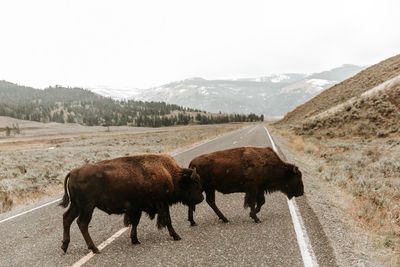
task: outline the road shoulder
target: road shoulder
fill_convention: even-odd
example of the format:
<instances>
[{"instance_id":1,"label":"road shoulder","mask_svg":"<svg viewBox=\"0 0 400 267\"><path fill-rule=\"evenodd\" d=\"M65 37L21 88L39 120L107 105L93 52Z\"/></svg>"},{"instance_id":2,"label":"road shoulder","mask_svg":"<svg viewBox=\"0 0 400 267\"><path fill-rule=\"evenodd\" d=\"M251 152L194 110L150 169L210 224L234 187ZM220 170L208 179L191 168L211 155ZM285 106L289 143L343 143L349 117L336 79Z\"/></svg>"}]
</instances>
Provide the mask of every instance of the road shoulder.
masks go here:
<instances>
[{"instance_id":1,"label":"road shoulder","mask_svg":"<svg viewBox=\"0 0 400 267\"><path fill-rule=\"evenodd\" d=\"M317 172L318 163L310 156L303 153L296 153L287 147L288 138L273 135L275 141L289 162L296 164L302 171L305 191L309 205L317 217L325 233L334 252L334 255L339 266L382 266L382 262L375 262L369 252L376 250L370 237L352 224L350 215L346 207L351 203L351 196L350 196L336 187L322 180Z\"/></svg>"}]
</instances>

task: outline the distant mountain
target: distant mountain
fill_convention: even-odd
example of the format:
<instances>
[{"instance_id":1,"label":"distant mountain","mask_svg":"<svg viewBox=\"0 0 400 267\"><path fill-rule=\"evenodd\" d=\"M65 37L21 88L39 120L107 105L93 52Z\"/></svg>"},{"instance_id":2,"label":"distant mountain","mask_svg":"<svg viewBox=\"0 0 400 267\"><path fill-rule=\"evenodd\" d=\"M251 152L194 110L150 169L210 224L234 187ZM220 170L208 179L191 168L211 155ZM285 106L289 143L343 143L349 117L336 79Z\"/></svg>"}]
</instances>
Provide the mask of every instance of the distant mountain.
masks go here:
<instances>
[{"instance_id":1,"label":"distant mountain","mask_svg":"<svg viewBox=\"0 0 400 267\"><path fill-rule=\"evenodd\" d=\"M308 74L295 73L277 74L262 77L225 80L208 80L197 77L174 82L157 87L139 90L138 89L128 90L131 98L132 96L135 100L150 101L161 101L186 107L204 110L211 112L242 113L246 114L250 113L263 114L267 116L282 116L297 106L303 104L322 91L354 75L366 67L347 64L331 70L318 73ZM102 87L102 91L93 90L101 94L114 95L115 98L120 92Z\"/></svg>"},{"instance_id":2,"label":"distant mountain","mask_svg":"<svg viewBox=\"0 0 400 267\"><path fill-rule=\"evenodd\" d=\"M22 86L5 81L0 81L0 116L6 116L19 119L42 122L77 123L91 126L95 125L110 126L126 125L154 127L178 125L197 124L205 124L247 121L256 121L263 120L263 116L258 116L254 114L245 115L225 114L214 114L205 112L198 110L186 108L173 104L167 104L164 102L147 102L131 100L121 101L99 95L89 90L80 88L67 88L59 86L47 88L43 90Z\"/></svg>"}]
</instances>

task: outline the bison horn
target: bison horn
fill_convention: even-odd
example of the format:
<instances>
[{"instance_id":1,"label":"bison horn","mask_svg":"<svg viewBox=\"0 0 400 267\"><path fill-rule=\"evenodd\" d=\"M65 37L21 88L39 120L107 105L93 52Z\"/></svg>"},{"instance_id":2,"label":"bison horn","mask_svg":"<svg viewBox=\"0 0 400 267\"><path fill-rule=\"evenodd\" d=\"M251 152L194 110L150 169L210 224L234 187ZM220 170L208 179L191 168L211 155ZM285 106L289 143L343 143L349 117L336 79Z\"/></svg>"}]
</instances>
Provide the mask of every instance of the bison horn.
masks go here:
<instances>
[{"instance_id":1,"label":"bison horn","mask_svg":"<svg viewBox=\"0 0 400 267\"><path fill-rule=\"evenodd\" d=\"M293 166L293 172L296 174L300 173L299 172L299 170L297 166Z\"/></svg>"},{"instance_id":2,"label":"bison horn","mask_svg":"<svg viewBox=\"0 0 400 267\"><path fill-rule=\"evenodd\" d=\"M194 178L197 174L196 168L194 168L192 173L191 178Z\"/></svg>"}]
</instances>

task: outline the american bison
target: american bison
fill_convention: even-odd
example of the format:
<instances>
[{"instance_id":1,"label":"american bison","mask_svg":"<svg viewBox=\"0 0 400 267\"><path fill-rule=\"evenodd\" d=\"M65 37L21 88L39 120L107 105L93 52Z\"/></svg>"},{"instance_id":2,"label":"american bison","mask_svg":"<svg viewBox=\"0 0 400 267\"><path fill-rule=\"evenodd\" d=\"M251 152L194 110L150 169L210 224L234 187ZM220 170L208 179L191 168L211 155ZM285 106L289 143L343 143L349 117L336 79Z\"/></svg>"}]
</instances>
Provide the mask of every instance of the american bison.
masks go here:
<instances>
[{"instance_id":1,"label":"american bison","mask_svg":"<svg viewBox=\"0 0 400 267\"><path fill-rule=\"evenodd\" d=\"M200 176L201 183L206 195L206 200L209 205L223 222L228 222L227 218L221 212L216 205L215 200L215 190L225 194L237 192L245 192L244 205L245 209L248 205L251 209L250 216L257 223L260 221L256 214L260 211L261 207L265 202L264 192L269 193L280 191L286 194L289 199L303 195L303 191L302 174L295 165L282 161L274 151L269 147L240 147L202 155L195 158L190 162L189 168L196 169ZM193 216L195 205L189 205L188 218L192 226L196 225Z\"/></svg>"},{"instance_id":2,"label":"american bison","mask_svg":"<svg viewBox=\"0 0 400 267\"><path fill-rule=\"evenodd\" d=\"M63 215L63 233L62 248L66 253L70 240L70 226L76 217L78 217L77 223L89 249L95 253L99 252L88 233L88 227L93 211L96 207L109 214L125 214L124 219L125 225L133 224L130 237L133 244L139 244L137 237L137 227L143 210L152 220L158 213L157 222L158 228L167 227L170 235L176 240L180 240L179 236L172 227L169 210L169 206L178 202L188 205L194 205L199 203L204 199L198 174L195 169L181 168L171 156L159 154L147 154L145 155L128 156L84 165L74 169L66 175L64 186L65 193L60 205L66 208L71 201L68 209Z\"/></svg>"}]
</instances>

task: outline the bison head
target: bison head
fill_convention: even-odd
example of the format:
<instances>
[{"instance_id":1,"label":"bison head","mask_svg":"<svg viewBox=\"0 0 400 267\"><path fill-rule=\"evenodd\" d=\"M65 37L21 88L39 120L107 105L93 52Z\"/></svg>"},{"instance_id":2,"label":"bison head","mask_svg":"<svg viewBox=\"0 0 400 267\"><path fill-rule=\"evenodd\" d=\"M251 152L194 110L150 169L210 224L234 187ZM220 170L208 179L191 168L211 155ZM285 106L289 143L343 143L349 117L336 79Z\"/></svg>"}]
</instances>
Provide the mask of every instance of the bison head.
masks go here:
<instances>
[{"instance_id":1,"label":"bison head","mask_svg":"<svg viewBox=\"0 0 400 267\"><path fill-rule=\"evenodd\" d=\"M202 192L202 187L200 181L200 177L197 172L195 168L193 169L184 168L181 178L180 182L181 190L182 202L186 205L195 205L203 201L204 199Z\"/></svg>"},{"instance_id":2,"label":"bison head","mask_svg":"<svg viewBox=\"0 0 400 267\"><path fill-rule=\"evenodd\" d=\"M298 168L297 166L291 165L286 171L286 175L282 190L287 196L290 200L293 197L298 197L303 195L304 193L304 188L302 180L302 174Z\"/></svg>"}]
</instances>

